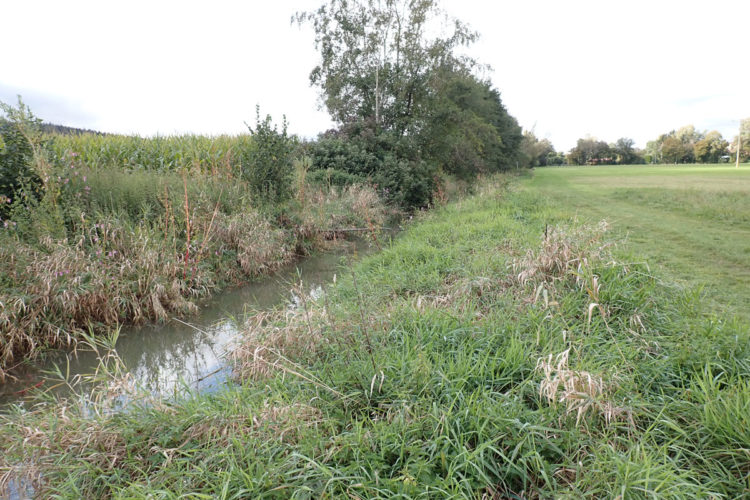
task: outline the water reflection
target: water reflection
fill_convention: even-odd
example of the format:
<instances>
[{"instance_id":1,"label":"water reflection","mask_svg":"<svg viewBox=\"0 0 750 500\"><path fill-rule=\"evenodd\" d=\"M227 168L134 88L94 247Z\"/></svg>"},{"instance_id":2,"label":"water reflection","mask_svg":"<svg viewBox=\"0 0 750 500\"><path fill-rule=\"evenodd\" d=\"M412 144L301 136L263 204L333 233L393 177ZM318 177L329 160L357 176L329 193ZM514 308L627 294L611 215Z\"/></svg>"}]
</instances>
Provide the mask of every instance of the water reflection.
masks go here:
<instances>
[{"instance_id":1,"label":"water reflection","mask_svg":"<svg viewBox=\"0 0 750 500\"><path fill-rule=\"evenodd\" d=\"M156 395L169 396L185 387L201 390L213 390L230 375L224 359L248 311L264 310L286 303L292 304L296 301L291 290L301 279L306 291L314 296L322 294L323 286L331 281L346 260L374 250L366 239L344 244L333 251L318 254L304 259L261 281L218 294L202 305L199 316L180 321L175 320L165 324L123 329L117 342L116 350L138 385ZM80 352L75 356L65 353L51 356L44 365L29 368L19 381L0 386L0 405L20 398L19 392L38 384L43 378L42 372L51 369L54 364L69 368L69 376L93 372L97 362L94 353Z\"/></svg>"}]
</instances>

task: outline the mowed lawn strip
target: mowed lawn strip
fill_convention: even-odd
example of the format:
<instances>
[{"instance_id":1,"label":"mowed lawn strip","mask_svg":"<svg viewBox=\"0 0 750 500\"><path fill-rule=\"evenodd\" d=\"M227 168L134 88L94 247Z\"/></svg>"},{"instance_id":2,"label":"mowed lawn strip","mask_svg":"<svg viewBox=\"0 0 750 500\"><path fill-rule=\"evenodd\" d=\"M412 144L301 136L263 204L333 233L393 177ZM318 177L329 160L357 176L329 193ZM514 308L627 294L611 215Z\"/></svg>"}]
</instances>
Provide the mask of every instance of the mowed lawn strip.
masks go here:
<instances>
[{"instance_id":1,"label":"mowed lawn strip","mask_svg":"<svg viewBox=\"0 0 750 500\"><path fill-rule=\"evenodd\" d=\"M689 287L704 287L704 298L718 314L735 314L750 320L750 166L742 165L738 170L731 166L699 165L695 166L618 166L539 168L526 183L529 188L537 191L562 212L587 220L608 219L618 237L620 250L644 257L650 264L661 266L666 275Z\"/></svg>"}]
</instances>

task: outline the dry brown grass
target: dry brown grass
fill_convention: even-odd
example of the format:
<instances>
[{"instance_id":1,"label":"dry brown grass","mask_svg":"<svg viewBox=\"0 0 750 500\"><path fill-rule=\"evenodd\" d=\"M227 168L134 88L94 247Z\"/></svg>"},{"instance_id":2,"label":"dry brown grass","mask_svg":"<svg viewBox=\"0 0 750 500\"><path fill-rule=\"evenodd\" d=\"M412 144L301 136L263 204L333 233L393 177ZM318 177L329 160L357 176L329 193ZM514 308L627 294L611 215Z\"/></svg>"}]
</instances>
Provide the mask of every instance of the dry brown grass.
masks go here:
<instances>
[{"instance_id":1,"label":"dry brown grass","mask_svg":"<svg viewBox=\"0 0 750 500\"><path fill-rule=\"evenodd\" d=\"M523 258L515 260L513 264L516 279L520 284L535 283L549 283L562 280L575 275L576 271L582 266L588 265L590 261L601 258L609 245L601 241L608 227L606 221L602 221L596 226L582 226L575 228L552 227L546 230L538 249L529 251Z\"/></svg>"},{"instance_id":2,"label":"dry brown grass","mask_svg":"<svg viewBox=\"0 0 750 500\"><path fill-rule=\"evenodd\" d=\"M235 253L238 267L245 276L253 277L272 272L289 262L294 258L293 250L284 231L280 229L272 227L269 221L254 212L243 212L229 216L222 213L218 214L213 223L213 234L218 247L212 250L220 252L231 251Z\"/></svg>"},{"instance_id":3,"label":"dry brown grass","mask_svg":"<svg viewBox=\"0 0 750 500\"><path fill-rule=\"evenodd\" d=\"M611 401L611 397L614 387L611 381L605 382L601 375L596 375L584 370L573 370L568 367L570 348L554 356L550 354L545 358L540 358L537 363L537 371L542 373L543 378L540 384L539 394L551 405L564 404L566 416L575 413L576 417L576 425L580 425L586 415L590 413L600 415L608 425L624 416L632 420L630 414L626 409L615 406Z\"/></svg>"},{"instance_id":4,"label":"dry brown grass","mask_svg":"<svg viewBox=\"0 0 750 500\"><path fill-rule=\"evenodd\" d=\"M4 289L0 294L0 366L6 367L40 347L55 346L70 346L80 334L94 324L114 325L121 322L139 323L165 319L168 313L180 315L194 313L198 308L188 299L206 295L215 285L209 276L199 276L189 282L179 278L181 266L176 256L153 246L145 236L133 235L129 242L119 241L103 256L91 256L82 243L72 246L65 242L48 240L44 242L46 248L41 250L19 244L11 250L26 253L26 263L20 273L24 278L20 284L20 289ZM9 249L5 248L0 253L2 259ZM5 374L0 367L0 381Z\"/></svg>"},{"instance_id":5,"label":"dry brown grass","mask_svg":"<svg viewBox=\"0 0 750 500\"><path fill-rule=\"evenodd\" d=\"M195 247L189 259L167 239L157 240L152 232L139 228L127 231L113 221L101 222L88 229L75 244L45 238L40 249L8 238L0 248L0 268L11 283L0 288L0 382L8 374L7 369L24 358L32 357L39 348L72 346L83 332L96 325L138 324L197 313L196 299L207 296L218 286L216 273L199 263L206 253L237 255L235 265L225 269L224 281L237 281L274 271L294 258L287 234L253 211L228 216L215 211L202 217L194 216L193 231L203 235L203 242Z\"/></svg>"},{"instance_id":6,"label":"dry brown grass","mask_svg":"<svg viewBox=\"0 0 750 500\"><path fill-rule=\"evenodd\" d=\"M388 215L385 207L374 189L368 186L358 185L352 185L342 188L333 187L327 190L319 189L309 189L303 192L303 196L298 200L301 206L300 217L296 230L301 237L309 239L324 238L330 239L349 229L360 229L370 231L374 233L382 227Z\"/></svg>"},{"instance_id":7,"label":"dry brown grass","mask_svg":"<svg viewBox=\"0 0 750 500\"><path fill-rule=\"evenodd\" d=\"M231 355L235 376L240 379L258 379L267 377L287 366L290 359L299 359L305 356L314 355L325 340L323 330L326 326L327 312L320 306L308 308L306 306L255 314L247 322L240 342Z\"/></svg>"}]
</instances>

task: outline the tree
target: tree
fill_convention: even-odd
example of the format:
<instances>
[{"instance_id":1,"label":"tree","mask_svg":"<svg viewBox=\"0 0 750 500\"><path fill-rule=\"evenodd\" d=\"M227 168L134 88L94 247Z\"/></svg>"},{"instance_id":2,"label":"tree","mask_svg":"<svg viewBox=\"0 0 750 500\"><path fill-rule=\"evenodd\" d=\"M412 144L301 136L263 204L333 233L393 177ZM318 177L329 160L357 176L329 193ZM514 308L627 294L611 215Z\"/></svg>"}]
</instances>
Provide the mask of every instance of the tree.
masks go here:
<instances>
[{"instance_id":1,"label":"tree","mask_svg":"<svg viewBox=\"0 0 750 500\"><path fill-rule=\"evenodd\" d=\"M743 119L740 124L741 144L740 161L747 161L750 157L750 118ZM738 136L735 136L730 147L730 151L733 155L737 155L737 146Z\"/></svg>"},{"instance_id":2,"label":"tree","mask_svg":"<svg viewBox=\"0 0 750 500\"><path fill-rule=\"evenodd\" d=\"M646 147L644 151L644 158L647 163L663 163L663 157L662 150L663 140L661 136L659 139L652 141L648 141Z\"/></svg>"},{"instance_id":3,"label":"tree","mask_svg":"<svg viewBox=\"0 0 750 500\"><path fill-rule=\"evenodd\" d=\"M520 127L515 119L507 113L497 90L492 87L489 81L482 81L468 71L443 68L436 82L430 106L425 112L424 125L418 135L421 150L426 158L434 161L446 171L465 177L504 169L515 163L522 136Z\"/></svg>"},{"instance_id":4,"label":"tree","mask_svg":"<svg viewBox=\"0 0 750 500\"><path fill-rule=\"evenodd\" d=\"M474 74L477 65L473 59L458 54L455 50L474 41L478 35L458 20L450 19L447 28L440 28L448 19L438 7L438 0L328 0L317 10L295 14L296 22L312 24L320 60L310 75L311 84L319 89L322 101L337 125L335 136L320 144L320 154L314 153L313 170L331 169L338 164L347 169L336 178L346 183L366 176L387 199L403 205L418 206L429 204L441 171L465 177L515 166L522 135L516 120L508 114L497 90ZM349 159L331 162L330 151L346 151ZM368 157L367 172L356 166L356 157Z\"/></svg>"},{"instance_id":5,"label":"tree","mask_svg":"<svg viewBox=\"0 0 750 500\"><path fill-rule=\"evenodd\" d=\"M693 125L686 125L677 130L673 130L666 134L660 135L657 140L648 142L645 152L645 159L651 163L687 163L695 161L695 157L696 145L706 138L706 134L696 130ZM703 151L704 143L698 150Z\"/></svg>"},{"instance_id":6,"label":"tree","mask_svg":"<svg viewBox=\"0 0 750 500\"><path fill-rule=\"evenodd\" d=\"M689 144L685 144L677 138L673 136L667 136L662 143L662 155L665 163L685 163L691 161L692 153L692 149Z\"/></svg>"},{"instance_id":7,"label":"tree","mask_svg":"<svg viewBox=\"0 0 750 500\"><path fill-rule=\"evenodd\" d=\"M557 154L551 142L547 139L538 139L535 135L533 131L524 131L521 146L521 155L526 166L530 167L541 166L545 166L549 164L557 164ZM550 159L554 163L548 163Z\"/></svg>"},{"instance_id":8,"label":"tree","mask_svg":"<svg viewBox=\"0 0 750 500\"><path fill-rule=\"evenodd\" d=\"M376 129L380 128L401 135L417 132L430 96L431 80L437 69L447 64L471 67L474 61L454 54L454 49L472 43L478 35L458 20L452 20L450 32L430 38L427 33L433 32L437 19L443 15L435 0L330 0L315 11L297 13L295 18L298 23L310 22L315 32L315 45L322 57L310 75L311 84L320 88L322 99L331 116L340 126L362 120L373 120Z\"/></svg>"},{"instance_id":9,"label":"tree","mask_svg":"<svg viewBox=\"0 0 750 500\"><path fill-rule=\"evenodd\" d=\"M616 163L621 164L633 164L638 162L639 158L634 146L634 140L629 138L619 138L610 148L616 159Z\"/></svg>"},{"instance_id":10,"label":"tree","mask_svg":"<svg viewBox=\"0 0 750 500\"><path fill-rule=\"evenodd\" d=\"M693 125L686 125L674 132L674 137L681 141L684 144L689 145L693 145L704 138L704 134L699 131L697 131Z\"/></svg>"},{"instance_id":11,"label":"tree","mask_svg":"<svg viewBox=\"0 0 750 500\"><path fill-rule=\"evenodd\" d=\"M721 156L726 155L729 145L728 141L724 140L720 133L714 130L705 134L704 138L696 142L694 146L694 157L696 161L706 163L716 163L720 161Z\"/></svg>"},{"instance_id":12,"label":"tree","mask_svg":"<svg viewBox=\"0 0 750 500\"><path fill-rule=\"evenodd\" d=\"M613 153L607 143L603 141L599 141L595 138L587 137L578 140L576 147L571 150L568 156L570 162L578 165L595 164L608 164L613 162Z\"/></svg>"}]
</instances>

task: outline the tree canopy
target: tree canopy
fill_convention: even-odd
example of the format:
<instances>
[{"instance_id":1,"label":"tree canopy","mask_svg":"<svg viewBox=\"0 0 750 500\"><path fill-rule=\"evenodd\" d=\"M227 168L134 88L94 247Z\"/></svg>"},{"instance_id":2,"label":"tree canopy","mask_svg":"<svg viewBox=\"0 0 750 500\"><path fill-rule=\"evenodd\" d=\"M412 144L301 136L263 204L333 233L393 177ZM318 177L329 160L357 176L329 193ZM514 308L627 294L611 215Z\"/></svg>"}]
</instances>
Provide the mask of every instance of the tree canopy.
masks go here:
<instances>
[{"instance_id":1,"label":"tree canopy","mask_svg":"<svg viewBox=\"0 0 750 500\"><path fill-rule=\"evenodd\" d=\"M314 154L313 169L344 169L336 179L345 180L366 175L380 186L391 199L406 200L412 205L426 204L440 171L464 177L505 169L517 164L522 136L520 126L504 107L499 91L487 80L477 76L478 63L457 50L476 41L477 34L459 20L448 17L439 7L437 0L328 0L316 10L296 14L294 20L312 25L320 60L310 73L310 84L318 88L322 102L337 125L337 130L327 135ZM354 161L333 159L332 151L368 159L366 171Z\"/></svg>"},{"instance_id":2,"label":"tree canopy","mask_svg":"<svg viewBox=\"0 0 750 500\"><path fill-rule=\"evenodd\" d=\"M311 84L319 88L324 103L331 116L340 126L361 120L372 120L376 126L403 135L419 126L418 118L424 114L438 69L447 66L471 67L474 63L471 59L456 55L454 49L476 41L477 34L458 20L450 19L450 27L447 31L432 37L426 34L436 28L438 18L446 18L436 0L331 0L314 11L297 13L295 19L300 23L311 23L315 32L315 45L320 54L320 61L310 74Z\"/></svg>"}]
</instances>

